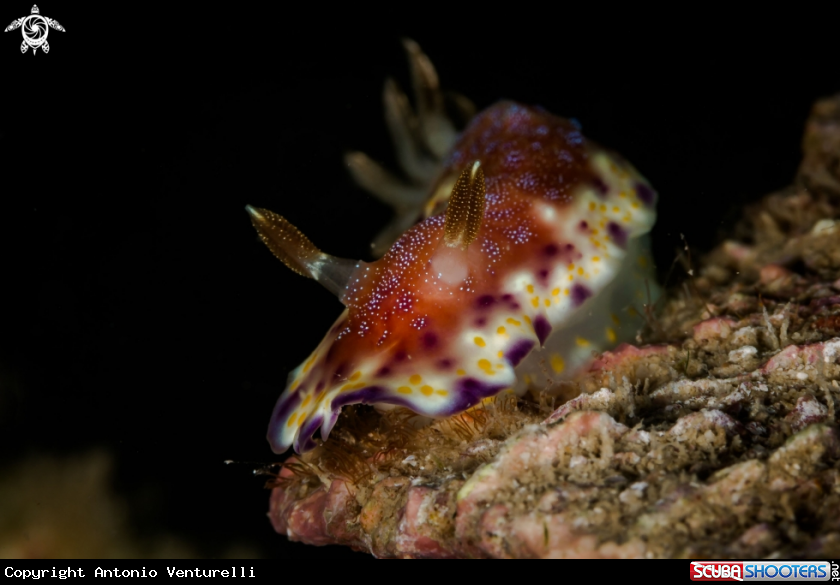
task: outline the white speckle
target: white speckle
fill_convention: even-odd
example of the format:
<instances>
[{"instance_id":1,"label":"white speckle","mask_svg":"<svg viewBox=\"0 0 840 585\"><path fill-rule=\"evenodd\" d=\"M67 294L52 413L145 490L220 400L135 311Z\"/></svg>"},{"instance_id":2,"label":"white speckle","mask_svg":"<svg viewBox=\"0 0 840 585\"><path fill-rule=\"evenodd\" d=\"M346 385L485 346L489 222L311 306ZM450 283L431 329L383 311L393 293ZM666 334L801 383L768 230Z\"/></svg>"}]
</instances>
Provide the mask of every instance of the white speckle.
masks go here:
<instances>
[{"instance_id":1,"label":"white speckle","mask_svg":"<svg viewBox=\"0 0 840 585\"><path fill-rule=\"evenodd\" d=\"M826 235L830 234L836 230L837 226L837 222L831 219L823 219L816 222L813 227L811 231L811 235Z\"/></svg>"},{"instance_id":2,"label":"white speckle","mask_svg":"<svg viewBox=\"0 0 840 585\"><path fill-rule=\"evenodd\" d=\"M740 363L756 356L759 351L754 347L748 345L737 349L730 351L728 355L728 360L732 363Z\"/></svg>"},{"instance_id":3,"label":"white speckle","mask_svg":"<svg viewBox=\"0 0 840 585\"><path fill-rule=\"evenodd\" d=\"M587 458L583 456L579 455L575 455L570 459L569 468L574 468L586 464Z\"/></svg>"},{"instance_id":4,"label":"white speckle","mask_svg":"<svg viewBox=\"0 0 840 585\"><path fill-rule=\"evenodd\" d=\"M803 372L799 372L796 374L796 378L799 380L803 381L808 379L808 374Z\"/></svg>"},{"instance_id":5,"label":"white speckle","mask_svg":"<svg viewBox=\"0 0 840 585\"><path fill-rule=\"evenodd\" d=\"M823 358L825 363L833 363L836 359L840 351L840 339L836 338L826 342L823 346Z\"/></svg>"}]
</instances>

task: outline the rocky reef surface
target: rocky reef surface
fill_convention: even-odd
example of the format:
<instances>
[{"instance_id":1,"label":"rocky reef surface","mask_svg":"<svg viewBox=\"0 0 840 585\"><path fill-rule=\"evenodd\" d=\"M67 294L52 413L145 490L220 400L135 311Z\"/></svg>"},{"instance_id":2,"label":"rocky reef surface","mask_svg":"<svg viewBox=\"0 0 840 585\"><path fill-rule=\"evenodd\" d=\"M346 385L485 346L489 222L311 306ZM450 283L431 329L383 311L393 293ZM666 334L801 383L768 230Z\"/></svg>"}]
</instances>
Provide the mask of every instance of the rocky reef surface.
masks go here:
<instances>
[{"instance_id":1,"label":"rocky reef surface","mask_svg":"<svg viewBox=\"0 0 840 585\"><path fill-rule=\"evenodd\" d=\"M840 234L840 166L840 95L815 104L804 136L804 159L793 185L749 207L734 233L695 266L686 263L687 277L662 300L635 346L626 345L600 355L577 379L556 386L554 396L528 400L502 399L418 430L406 423L408 414L397 411L382 417L366 407L346 408L328 443L272 469L269 518L277 532L313 545L341 544L382 557L808 557L840 557L840 442L836 416L840 394Z\"/></svg>"}]
</instances>

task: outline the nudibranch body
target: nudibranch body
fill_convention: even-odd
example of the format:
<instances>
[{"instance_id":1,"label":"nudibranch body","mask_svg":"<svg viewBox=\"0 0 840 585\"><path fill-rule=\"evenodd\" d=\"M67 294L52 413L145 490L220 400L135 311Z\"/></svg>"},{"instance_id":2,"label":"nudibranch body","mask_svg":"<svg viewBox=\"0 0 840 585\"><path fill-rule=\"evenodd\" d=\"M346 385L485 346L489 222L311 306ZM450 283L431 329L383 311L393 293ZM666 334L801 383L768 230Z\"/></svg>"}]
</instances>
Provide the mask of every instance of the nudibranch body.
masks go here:
<instances>
[{"instance_id":1,"label":"nudibranch body","mask_svg":"<svg viewBox=\"0 0 840 585\"><path fill-rule=\"evenodd\" d=\"M486 398L509 389L521 395L529 389L540 390L580 369L596 352L633 338L641 324L642 305L656 294L646 234L654 224L656 195L645 179L623 159L584 138L576 124L539 109L502 101L475 117L449 151L425 207L427 216L402 234L380 260L339 265L332 287L347 307L315 351L293 372L273 412L268 437L274 452L284 452L292 443L297 453L312 449L317 428L326 440L343 406L356 403L404 406L426 417L444 417L464 411ZM320 252L305 240L294 252L272 250L294 268L284 253L312 258L308 274L318 279ZM264 229L283 218L250 208L256 224ZM472 225L452 235L457 207ZM472 209L453 200L467 190L472 194Z\"/></svg>"}]
</instances>

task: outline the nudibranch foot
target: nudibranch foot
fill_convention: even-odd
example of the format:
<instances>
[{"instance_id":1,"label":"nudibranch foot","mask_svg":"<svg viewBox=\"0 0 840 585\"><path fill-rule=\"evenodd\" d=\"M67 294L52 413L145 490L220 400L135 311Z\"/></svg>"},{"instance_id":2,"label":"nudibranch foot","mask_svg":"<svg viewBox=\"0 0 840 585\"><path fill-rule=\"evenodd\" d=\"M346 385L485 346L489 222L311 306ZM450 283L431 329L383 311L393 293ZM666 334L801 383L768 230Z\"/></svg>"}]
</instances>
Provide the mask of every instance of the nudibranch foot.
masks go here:
<instances>
[{"instance_id":1,"label":"nudibranch foot","mask_svg":"<svg viewBox=\"0 0 840 585\"><path fill-rule=\"evenodd\" d=\"M647 234L655 221L656 194L645 179L621 157L584 138L576 124L535 107L502 101L477 115L442 158L433 184L428 185L425 202L418 206L416 192L398 187L395 179L362 154L347 156L359 180L403 212L394 225L403 231L381 258L368 264L327 256L280 216L264 210L248 209L263 241L289 267L324 284L339 295L346 308L310 356L292 371L272 415L267 438L278 454L293 446L298 453L313 448L317 429L326 441L344 405L404 406L421 417L440 418L461 413L502 392L547 392L588 364L593 354L633 339L643 324L644 304L656 301L657 293ZM444 144L452 139L445 128L436 73L415 43L407 42L417 96L417 115L393 83L386 84L386 112L406 173L416 179L432 172L412 157L440 158Z\"/></svg>"},{"instance_id":2,"label":"nudibranch foot","mask_svg":"<svg viewBox=\"0 0 840 585\"><path fill-rule=\"evenodd\" d=\"M345 163L357 184L394 208L396 218L376 236L371 246L374 256L381 257L405 230L422 218L427 199L428 189L438 176L442 158L458 138L455 126L446 113L444 96L440 88L437 74L431 62L414 40L404 39L403 43L409 57L416 108L416 113L406 95L394 80L388 78L383 89L383 101L386 121L399 164L409 181L400 180L361 152L351 152L345 156ZM475 109L467 98L459 95L453 99L457 109L469 120Z\"/></svg>"}]
</instances>

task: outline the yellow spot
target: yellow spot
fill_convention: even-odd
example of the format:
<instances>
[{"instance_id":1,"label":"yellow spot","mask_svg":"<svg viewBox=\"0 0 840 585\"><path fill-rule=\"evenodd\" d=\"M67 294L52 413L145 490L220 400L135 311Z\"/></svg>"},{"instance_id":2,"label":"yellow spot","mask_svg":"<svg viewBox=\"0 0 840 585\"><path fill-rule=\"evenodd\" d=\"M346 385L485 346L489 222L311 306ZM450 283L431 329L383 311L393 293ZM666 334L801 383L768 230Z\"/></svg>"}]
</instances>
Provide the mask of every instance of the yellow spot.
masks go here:
<instances>
[{"instance_id":1,"label":"yellow spot","mask_svg":"<svg viewBox=\"0 0 840 585\"><path fill-rule=\"evenodd\" d=\"M555 373L562 373L565 368L565 363L563 358L558 354L553 354L550 360L550 364Z\"/></svg>"},{"instance_id":2,"label":"yellow spot","mask_svg":"<svg viewBox=\"0 0 840 585\"><path fill-rule=\"evenodd\" d=\"M585 347L589 346L589 341L586 339L582 337L578 336L575 340L577 345L581 347Z\"/></svg>"},{"instance_id":3,"label":"yellow spot","mask_svg":"<svg viewBox=\"0 0 840 585\"><path fill-rule=\"evenodd\" d=\"M311 401L312 396L310 395L308 395L304 400L301 405L301 408L305 408Z\"/></svg>"},{"instance_id":4,"label":"yellow spot","mask_svg":"<svg viewBox=\"0 0 840 585\"><path fill-rule=\"evenodd\" d=\"M636 209L637 209L641 206L640 205L637 201L633 201L631 204L632 207Z\"/></svg>"},{"instance_id":5,"label":"yellow spot","mask_svg":"<svg viewBox=\"0 0 840 585\"><path fill-rule=\"evenodd\" d=\"M584 270L583 267L579 267L577 271L579 275L583 275L584 274Z\"/></svg>"},{"instance_id":6,"label":"yellow spot","mask_svg":"<svg viewBox=\"0 0 840 585\"><path fill-rule=\"evenodd\" d=\"M558 296L560 293L560 288L554 288L552 291L552 296Z\"/></svg>"},{"instance_id":7,"label":"yellow spot","mask_svg":"<svg viewBox=\"0 0 840 585\"><path fill-rule=\"evenodd\" d=\"M606 212L607 210L607 209L606 205L602 204L599 209L600 209L601 212Z\"/></svg>"},{"instance_id":8,"label":"yellow spot","mask_svg":"<svg viewBox=\"0 0 840 585\"><path fill-rule=\"evenodd\" d=\"M350 378L350 381L354 381L358 380L361 376L362 375L360 371L356 371Z\"/></svg>"},{"instance_id":9,"label":"yellow spot","mask_svg":"<svg viewBox=\"0 0 840 585\"><path fill-rule=\"evenodd\" d=\"M574 263L570 263L567 267L568 270L570 271L574 270L575 266Z\"/></svg>"},{"instance_id":10,"label":"yellow spot","mask_svg":"<svg viewBox=\"0 0 840 585\"><path fill-rule=\"evenodd\" d=\"M544 302L545 306L548 307L551 305L551 300L549 299L545 299Z\"/></svg>"},{"instance_id":11,"label":"yellow spot","mask_svg":"<svg viewBox=\"0 0 840 585\"><path fill-rule=\"evenodd\" d=\"M501 335L505 335L506 334L506 330L504 326L501 326L497 328L497 334Z\"/></svg>"},{"instance_id":12,"label":"yellow spot","mask_svg":"<svg viewBox=\"0 0 840 585\"><path fill-rule=\"evenodd\" d=\"M291 391L295 391L299 386L301 381L300 379L297 379L293 381L293 382L290 389Z\"/></svg>"},{"instance_id":13,"label":"yellow spot","mask_svg":"<svg viewBox=\"0 0 840 585\"><path fill-rule=\"evenodd\" d=\"M288 428L293 426L297 416L297 413L293 413L289 419L287 423Z\"/></svg>"},{"instance_id":14,"label":"yellow spot","mask_svg":"<svg viewBox=\"0 0 840 585\"><path fill-rule=\"evenodd\" d=\"M456 372L457 375L460 376L464 376L466 372L462 369L457 369Z\"/></svg>"},{"instance_id":15,"label":"yellow spot","mask_svg":"<svg viewBox=\"0 0 840 585\"><path fill-rule=\"evenodd\" d=\"M592 229L591 232L592 235L598 235L598 233L599 233L597 229Z\"/></svg>"},{"instance_id":16,"label":"yellow spot","mask_svg":"<svg viewBox=\"0 0 840 585\"><path fill-rule=\"evenodd\" d=\"M530 385L532 380L531 381L531 376L526 374L524 377L524 381L526 385Z\"/></svg>"},{"instance_id":17,"label":"yellow spot","mask_svg":"<svg viewBox=\"0 0 840 585\"><path fill-rule=\"evenodd\" d=\"M349 384L349 383L344 385L340 388L340 392L343 392L349 390L353 388L353 384Z\"/></svg>"},{"instance_id":18,"label":"yellow spot","mask_svg":"<svg viewBox=\"0 0 840 585\"><path fill-rule=\"evenodd\" d=\"M534 292L534 286L530 284L526 286L528 293L533 294Z\"/></svg>"},{"instance_id":19,"label":"yellow spot","mask_svg":"<svg viewBox=\"0 0 840 585\"><path fill-rule=\"evenodd\" d=\"M352 385L352 389L359 389L363 388L368 384L365 382L360 382Z\"/></svg>"},{"instance_id":20,"label":"yellow spot","mask_svg":"<svg viewBox=\"0 0 840 585\"><path fill-rule=\"evenodd\" d=\"M616 326L619 326L620 324L620 320L617 315L613 314L611 314L611 318L613 322Z\"/></svg>"},{"instance_id":21,"label":"yellow spot","mask_svg":"<svg viewBox=\"0 0 840 585\"><path fill-rule=\"evenodd\" d=\"M615 332L613 328L607 326L606 330L606 334L607 338L610 343L614 343L616 341L617 337Z\"/></svg>"},{"instance_id":22,"label":"yellow spot","mask_svg":"<svg viewBox=\"0 0 840 585\"><path fill-rule=\"evenodd\" d=\"M628 223L632 220L632 215L629 213L628 213L621 219L625 222L629 222Z\"/></svg>"},{"instance_id":23,"label":"yellow spot","mask_svg":"<svg viewBox=\"0 0 840 585\"><path fill-rule=\"evenodd\" d=\"M574 280L573 274L572 276L571 273L568 277L568 279L570 282Z\"/></svg>"},{"instance_id":24,"label":"yellow spot","mask_svg":"<svg viewBox=\"0 0 840 585\"><path fill-rule=\"evenodd\" d=\"M613 212L615 213L619 213L620 212L620 208L618 206L614 206L613 208Z\"/></svg>"},{"instance_id":25,"label":"yellow spot","mask_svg":"<svg viewBox=\"0 0 840 585\"><path fill-rule=\"evenodd\" d=\"M421 383L422 382L422 378L419 374L414 374L409 378L409 382L413 385L417 385Z\"/></svg>"},{"instance_id":26,"label":"yellow spot","mask_svg":"<svg viewBox=\"0 0 840 585\"><path fill-rule=\"evenodd\" d=\"M595 248L600 248L601 244L596 240L593 239L592 241Z\"/></svg>"},{"instance_id":27,"label":"yellow spot","mask_svg":"<svg viewBox=\"0 0 840 585\"><path fill-rule=\"evenodd\" d=\"M504 352L500 350L497 354L497 357L502 358L503 358L504 354Z\"/></svg>"},{"instance_id":28,"label":"yellow spot","mask_svg":"<svg viewBox=\"0 0 840 585\"><path fill-rule=\"evenodd\" d=\"M410 394L412 393L412 389L410 387L406 386L402 386L397 389L397 393L398 392L402 394Z\"/></svg>"},{"instance_id":29,"label":"yellow spot","mask_svg":"<svg viewBox=\"0 0 840 585\"><path fill-rule=\"evenodd\" d=\"M314 363L316 356L314 353L307 361L302 372L307 373Z\"/></svg>"},{"instance_id":30,"label":"yellow spot","mask_svg":"<svg viewBox=\"0 0 840 585\"><path fill-rule=\"evenodd\" d=\"M564 291L564 295L567 296L570 294L570 290L569 288L565 288Z\"/></svg>"},{"instance_id":31,"label":"yellow spot","mask_svg":"<svg viewBox=\"0 0 840 585\"><path fill-rule=\"evenodd\" d=\"M532 299L532 304L535 308L539 306L539 297L537 296L533 298Z\"/></svg>"},{"instance_id":32,"label":"yellow spot","mask_svg":"<svg viewBox=\"0 0 840 585\"><path fill-rule=\"evenodd\" d=\"M306 413L302 413L299 419L298 418L297 426L300 427L303 425L307 417Z\"/></svg>"},{"instance_id":33,"label":"yellow spot","mask_svg":"<svg viewBox=\"0 0 840 585\"><path fill-rule=\"evenodd\" d=\"M492 365L490 361L486 359L480 359L477 364L479 368L483 370L486 374L490 375L494 375L495 372L493 372Z\"/></svg>"},{"instance_id":34,"label":"yellow spot","mask_svg":"<svg viewBox=\"0 0 840 585\"><path fill-rule=\"evenodd\" d=\"M505 365L501 363L497 363L496 365L496 369L504 369Z\"/></svg>"},{"instance_id":35,"label":"yellow spot","mask_svg":"<svg viewBox=\"0 0 840 585\"><path fill-rule=\"evenodd\" d=\"M628 307L627 309L627 313L632 317L636 317L639 315L635 308L633 307Z\"/></svg>"},{"instance_id":36,"label":"yellow spot","mask_svg":"<svg viewBox=\"0 0 840 585\"><path fill-rule=\"evenodd\" d=\"M590 211L594 211L596 208L597 207L595 203L590 201L589 206Z\"/></svg>"},{"instance_id":37,"label":"yellow spot","mask_svg":"<svg viewBox=\"0 0 840 585\"><path fill-rule=\"evenodd\" d=\"M326 393L321 393L317 398L315 402L315 408L316 406L317 408L327 395Z\"/></svg>"},{"instance_id":38,"label":"yellow spot","mask_svg":"<svg viewBox=\"0 0 840 585\"><path fill-rule=\"evenodd\" d=\"M436 394L443 396L447 396L449 392L448 391L443 389L440 389L436 391Z\"/></svg>"},{"instance_id":39,"label":"yellow spot","mask_svg":"<svg viewBox=\"0 0 840 585\"><path fill-rule=\"evenodd\" d=\"M430 396L433 394L434 390L431 386L425 385L420 388L420 392L426 396Z\"/></svg>"},{"instance_id":40,"label":"yellow spot","mask_svg":"<svg viewBox=\"0 0 840 585\"><path fill-rule=\"evenodd\" d=\"M530 317L527 315L523 315L523 320L530 325L532 324Z\"/></svg>"},{"instance_id":41,"label":"yellow spot","mask_svg":"<svg viewBox=\"0 0 840 585\"><path fill-rule=\"evenodd\" d=\"M474 337L474 342L477 346L481 347L485 347L486 343L482 337L478 336Z\"/></svg>"},{"instance_id":42,"label":"yellow spot","mask_svg":"<svg viewBox=\"0 0 840 585\"><path fill-rule=\"evenodd\" d=\"M625 191L621 191L619 194L619 197L624 198L628 197Z\"/></svg>"},{"instance_id":43,"label":"yellow spot","mask_svg":"<svg viewBox=\"0 0 840 585\"><path fill-rule=\"evenodd\" d=\"M639 256L638 259L638 263L641 268L645 268L647 265L647 258L644 256Z\"/></svg>"},{"instance_id":44,"label":"yellow spot","mask_svg":"<svg viewBox=\"0 0 840 585\"><path fill-rule=\"evenodd\" d=\"M592 258L593 263L594 262L598 262L600 261L600 257L596 256Z\"/></svg>"},{"instance_id":45,"label":"yellow spot","mask_svg":"<svg viewBox=\"0 0 840 585\"><path fill-rule=\"evenodd\" d=\"M512 325L515 326L521 326L521 322L513 318L508 318L506 321L507 323Z\"/></svg>"}]
</instances>

